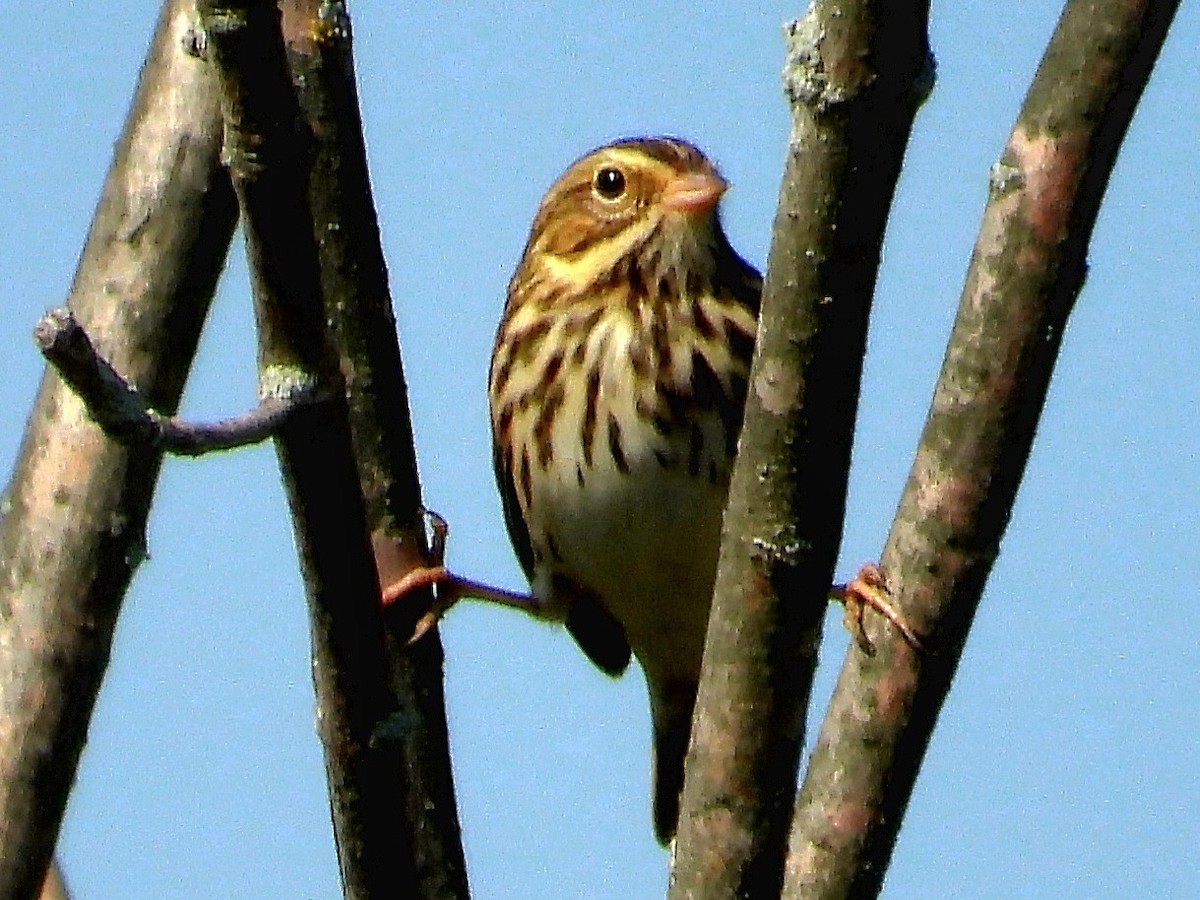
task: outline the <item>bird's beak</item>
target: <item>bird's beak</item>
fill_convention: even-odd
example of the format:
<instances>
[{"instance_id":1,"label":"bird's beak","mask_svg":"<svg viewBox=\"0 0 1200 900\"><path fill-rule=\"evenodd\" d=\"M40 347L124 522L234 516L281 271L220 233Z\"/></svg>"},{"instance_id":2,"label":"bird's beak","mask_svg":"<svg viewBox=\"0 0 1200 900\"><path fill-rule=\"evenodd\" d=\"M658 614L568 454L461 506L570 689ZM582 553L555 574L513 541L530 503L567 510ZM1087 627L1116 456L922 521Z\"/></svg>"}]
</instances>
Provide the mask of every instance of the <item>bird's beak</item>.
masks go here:
<instances>
[{"instance_id":1,"label":"bird's beak","mask_svg":"<svg viewBox=\"0 0 1200 900\"><path fill-rule=\"evenodd\" d=\"M729 185L723 178L715 173L690 173L675 177L666 185L661 196L661 202L667 210L696 214L707 212L713 209Z\"/></svg>"}]
</instances>

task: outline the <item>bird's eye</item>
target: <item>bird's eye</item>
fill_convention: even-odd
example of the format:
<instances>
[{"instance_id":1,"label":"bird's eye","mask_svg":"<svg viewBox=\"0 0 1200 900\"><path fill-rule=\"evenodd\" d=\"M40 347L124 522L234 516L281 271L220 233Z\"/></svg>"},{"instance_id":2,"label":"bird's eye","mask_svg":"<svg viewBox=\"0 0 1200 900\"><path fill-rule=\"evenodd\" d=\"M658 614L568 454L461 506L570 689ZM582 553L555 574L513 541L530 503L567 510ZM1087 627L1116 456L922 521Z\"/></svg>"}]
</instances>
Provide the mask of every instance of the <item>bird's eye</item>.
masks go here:
<instances>
[{"instance_id":1,"label":"bird's eye","mask_svg":"<svg viewBox=\"0 0 1200 900\"><path fill-rule=\"evenodd\" d=\"M594 188L601 198L608 200L616 200L624 194L626 186L626 180L623 172L619 169L611 167L605 167L598 170L594 179Z\"/></svg>"}]
</instances>

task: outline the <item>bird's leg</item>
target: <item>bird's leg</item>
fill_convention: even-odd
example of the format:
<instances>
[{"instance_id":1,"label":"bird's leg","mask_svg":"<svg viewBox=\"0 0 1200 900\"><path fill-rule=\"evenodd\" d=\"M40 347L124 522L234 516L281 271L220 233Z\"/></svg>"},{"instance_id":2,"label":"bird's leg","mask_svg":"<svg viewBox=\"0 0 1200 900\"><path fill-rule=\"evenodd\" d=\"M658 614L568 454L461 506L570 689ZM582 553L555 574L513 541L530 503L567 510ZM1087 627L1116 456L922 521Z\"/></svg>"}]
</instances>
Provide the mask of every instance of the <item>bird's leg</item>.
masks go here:
<instances>
[{"instance_id":1,"label":"bird's leg","mask_svg":"<svg viewBox=\"0 0 1200 900\"><path fill-rule=\"evenodd\" d=\"M871 654L874 648L864 629L863 617L865 608L869 606L887 618L914 650L921 652L924 648L920 639L901 613L891 601L885 575L878 565L868 563L861 567L856 577L846 584L835 584L831 590L830 597L842 603L845 610L844 623L864 652Z\"/></svg>"},{"instance_id":2,"label":"bird's leg","mask_svg":"<svg viewBox=\"0 0 1200 900\"><path fill-rule=\"evenodd\" d=\"M514 592L462 577L450 571L444 564L445 549L449 529L444 517L425 509L432 534L429 556L413 565L411 558L401 558L385 540L375 539L376 558L381 582L381 603L386 607L402 602L415 591L428 587L436 589L434 603L418 620L408 643L416 641L434 625L454 603L463 598L481 599L518 609L540 618L544 616L543 603L533 595Z\"/></svg>"}]
</instances>

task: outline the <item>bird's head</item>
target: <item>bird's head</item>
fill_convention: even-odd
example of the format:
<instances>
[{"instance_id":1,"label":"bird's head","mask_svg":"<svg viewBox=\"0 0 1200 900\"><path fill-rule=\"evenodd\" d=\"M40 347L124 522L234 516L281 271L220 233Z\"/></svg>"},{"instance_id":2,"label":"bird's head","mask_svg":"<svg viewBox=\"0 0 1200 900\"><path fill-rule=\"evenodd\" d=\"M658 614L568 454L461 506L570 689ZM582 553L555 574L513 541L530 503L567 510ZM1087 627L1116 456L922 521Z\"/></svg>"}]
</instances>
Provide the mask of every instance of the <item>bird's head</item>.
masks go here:
<instances>
[{"instance_id":1,"label":"bird's head","mask_svg":"<svg viewBox=\"0 0 1200 900\"><path fill-rule=\"evenodd\" d=\"M693 144L674 138L639 138L619 141L590 152L571 165L546 194L535 219L526 251L526 263L533 256L555 282L579 285L602 283L610 278L629 277L646 285L648 294L660 293L658 285L669 283L676 295L690 284L710 279L718 257L728 246L718 218L718 202L729 186L713 165Z\"/></svg>"}]
</instances>

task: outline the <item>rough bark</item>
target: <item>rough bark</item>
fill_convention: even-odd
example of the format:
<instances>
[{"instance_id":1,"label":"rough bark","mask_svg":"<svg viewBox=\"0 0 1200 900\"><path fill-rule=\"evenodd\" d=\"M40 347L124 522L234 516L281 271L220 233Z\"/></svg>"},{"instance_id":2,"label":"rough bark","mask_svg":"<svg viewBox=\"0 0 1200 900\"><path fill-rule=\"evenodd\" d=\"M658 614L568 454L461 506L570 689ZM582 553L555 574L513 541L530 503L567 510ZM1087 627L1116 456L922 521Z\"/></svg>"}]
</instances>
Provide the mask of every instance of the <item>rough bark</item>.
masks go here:
<instances>
[{"instance_id":1,"label":"rough bark","mask_svg":"<svg viewBox=\"0 0 1200 900\"><path fill-rule=\"evenodd\" d=\"M871 897L878 893L927 744L957 665L983 586L998 552L1028 456L1068 316L1083 283L1090 236L1119 146L1179 3L1172 0L1071 0L1066 6L991 183L991 194L966 280L959 311L917 455L882 557L894 593L918 628L929 636L930 654L917 656L895 642L885 642L874 658L852 653L845 663L798 801L784 897Z\"/></svg>"},{"instance_id":2,"label":"rough bark","mask_svg":"<svg viewBox=\"0 0 1200 900\"><path fill-rule=\"evenodd\" d=\"M121 599L145 550L145 526L162 454L149 446L128 450L105 437L86 415L82 404L53 372L46 373L29 421L13 477L0 505L0 898L36 897L46 873L110 651ZM237 218L233 192L218 162L220 119L215 87L203 63L186 52L186 36L195 23L194 2L175 0L166 4L80 260L68 303L98 344L159 410L175 411Z\"/></svg>"},{"instance_id":3,"label":"rough bark","mask_svg":"<svg viewBox=\"0 0 1200 900\"><path fill-rule=\"evenodd\" d=\"M932 68L926 40L927 3L818 3L787 29L788 60L784 76L793 114L793 132L773 232L744 428L734 471L683 797L671 898L778 897L805 718L824 614L842 527L851 444L870 308L887 214L916 110L931 86Z\"/></svg>"},{"instance_id":4,"label":"rough bark","mask_svg":"<svg viewBox=\"0 0 1200 900\"><path fill-rule=\"evenodd\" d=\"M308 191L318 245L326 315L346 387L354 447L369 526L390 576L425 559L426 543L408 398L377 219L371 194L353 64L350 23L343 5L315 0L291 0L282 4L284 34L295 89L314 141ZM388 608L385 655L390 689L400 712L377 738L396 742L403 757L402 777L405 805L394 812L408 829L423 898L464 898L469 893L450 760L443 688L443 649L436 627L411 647L405 646L418 614L433 602L428 596Z\"/></svg>"},{"instance_id":5,"label":"rough bark","mask_svg":"<svg viewBox=\"0 0 1200 900\"><path fill-rule=\"evenodd\" d=\"M211 56L221 77L226 133L225 153L240 203L250 259L259 331L260 392L285 398L301 392L318 398L294 412L275 437L292 516L310 612L319 732L324 746L334 831L344 892L347 897L417 896L419 883L411 830L403 814L407 797L402 743L387 738L405 715L389 688L379 587L351 436L349 409L338 355L328 339L318 243L308 196L314 137L302 119L288 70L278 11L272 3L200 3Z\"/></svg>"}]
</instances>

